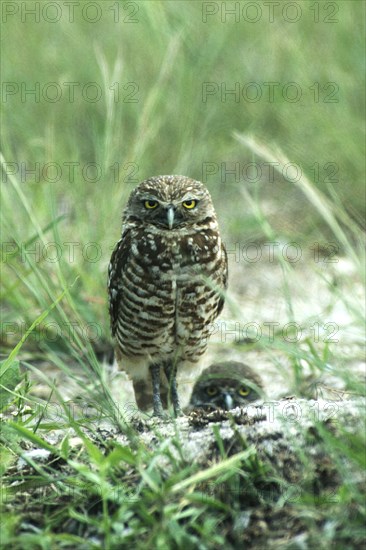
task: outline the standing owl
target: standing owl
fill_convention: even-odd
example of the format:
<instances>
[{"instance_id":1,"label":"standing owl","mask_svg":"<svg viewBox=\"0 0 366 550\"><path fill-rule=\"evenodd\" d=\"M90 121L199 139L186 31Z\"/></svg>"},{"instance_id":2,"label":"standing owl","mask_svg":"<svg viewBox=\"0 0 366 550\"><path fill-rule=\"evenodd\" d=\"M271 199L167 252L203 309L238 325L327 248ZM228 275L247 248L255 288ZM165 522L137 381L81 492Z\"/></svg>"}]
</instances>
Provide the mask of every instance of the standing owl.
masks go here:
<instances>
[{"instance_id":1,"label":"standing owl","mask_svg":"<svg viewBox=\"0 0 366 550\"><path fill-rule=\"evenodd\" d=\"M140 409L146 410L152 405L155 416L163 416L163 405L171 400L176 415L181 414L176 378L177 372L198 361L205 351L212 324L223 308L225 290L227 286L227 258L224 246L221 240L215 212L209 192L201 182L182 176L157 176L141 182L130 195L122 220L122 235L113 252L109 267L109 304L112 332L116 342L116 354L119 365L132 378L137 403Z\"/></svg>"},{"instance_id":2,"label":"standing owl","mask_svg":"<svg viewBox=\"0 0 366 550\"><path fill-rule=\"evenodd\" d=\"M244 407L250 402L260 398L263 393L263 384L261 378L248 366L243 363L232 361L213 364L203 371L194 386L190 400L189 409L200 408L220 408L225 410L229 410L238 407Z\"/></svg>"}]
</instances>

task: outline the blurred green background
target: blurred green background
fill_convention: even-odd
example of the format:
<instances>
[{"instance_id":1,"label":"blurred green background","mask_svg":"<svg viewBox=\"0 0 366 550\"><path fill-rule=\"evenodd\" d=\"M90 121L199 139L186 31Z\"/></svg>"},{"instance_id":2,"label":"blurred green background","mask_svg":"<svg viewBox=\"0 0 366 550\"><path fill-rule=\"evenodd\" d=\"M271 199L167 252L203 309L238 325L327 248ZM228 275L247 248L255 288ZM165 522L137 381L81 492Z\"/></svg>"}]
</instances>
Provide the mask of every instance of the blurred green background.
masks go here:
<instances>
[{"instance_id":1,"label":"blurred green background","mask_svg":"<svg viewBox=\"0 0 366 550\"><path fill-rule=\"evenodd\" d=\"M83 548L89 547L182 548L242 547L253 532L261 543L275 529L279 530L276 548L360 548L364 537L363 433L340 427L337 413L342 401L364 393L364 309L362 275L364 252L364 177L365 81L364 76L365 2L357 0L276 2L126 1L28 2L2 2L1 191L2 272L0 358L0 408L4 418L2 465L5 510L2 531L8 548ZM224 458L250 446L242 436L228 445L216 423L209 465L185 459L179 430L174 438L149 423L154 439L140 438L140 424L129 423L134 408L131 388L122 387L123 375L113 370L107 300L107 268L112 250L120 236L122 209L131 190L148 176L176 173L204 181L212 194L223 238L230 252L229 289L222 318L225 330L212 336L208 355L214 360L245 360L263 376L269 399L291 395L321 400L312 402L315 429L304 423L304 436L276 457L282 465L279 481L258 453L228 466ZM278 252L272 261L264 253L262 262L237 261L232 252L252 243L268 253L268 243L299 243L303 254L299 263L291 263ZM251 332L232 337L233 327L274 325L274 337L251 338ZM48 463L22 458L31 446L52 451ZM221 493L205 493L209 470ZM284 428L295 438L296 427L286 415ZM122 448L119 430L128 433L132 445ZM50 405L61 403L61 415L49 416ZM104 430L110 419L117 431ZM303 479L295 473L304 464ZM303 440L312 454L303 453Z\"/></svg>"},{"instance_id":2,"label":"blurred green background","mask_svg":"<svg viewBox=\"0 0 366 550\"><path fill-rule=\"evenodd\" d=\"M364 19L365 3L359 1L274 3L170 1L155 0L131 2L81 2L73 7L61 2L3 2L2 47L2 150L5 161L2 174L2 223L5 320L24 320L27 326L67 287L83 320L100 323L105 337L109 338L106 298L106 271L111 251L120 234L121 210L130 191L138 182L152 175L178 173L205 181L213 195L226 242L245 241L264 238L262 229L242 194L244 188L263 206L277 235L289 240L331 240L326 224L296 185L275 171L273 182L262 158L234 137L234 131L251 137L270 149L278 148L320 190L360 224L364 213ZM259 177L254 177L248 162L259 168ZM60 248L48 247L44 244L57 242ZM51 261L61 251L60 262ZM229 174L235 166L240 174Z\"/></svg>"}]
</instances>

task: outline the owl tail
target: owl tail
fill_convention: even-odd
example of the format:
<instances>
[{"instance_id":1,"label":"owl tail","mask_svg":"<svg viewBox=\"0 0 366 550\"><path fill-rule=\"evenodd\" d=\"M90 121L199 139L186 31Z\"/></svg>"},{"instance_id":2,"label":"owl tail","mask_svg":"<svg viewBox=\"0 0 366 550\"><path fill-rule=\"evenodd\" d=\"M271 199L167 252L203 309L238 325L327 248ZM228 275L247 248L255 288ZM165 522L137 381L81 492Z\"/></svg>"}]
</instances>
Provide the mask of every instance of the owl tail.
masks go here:
<instances>
[{"instance_id":1,"label":"owl tail","mask_svg":"<svg viewBox=\"0 0 366 550\"><path fill-rule=\"evenodd\" d=\"M152 383L150 378L147 380L141 379L132 381L135 395L136 402L140 410L145 411L153 408L153 400ZM168 407L168 384L165 375L161 372L160 390L160 394L163 407L166 408Z\"/></svg>"}]
</instances>

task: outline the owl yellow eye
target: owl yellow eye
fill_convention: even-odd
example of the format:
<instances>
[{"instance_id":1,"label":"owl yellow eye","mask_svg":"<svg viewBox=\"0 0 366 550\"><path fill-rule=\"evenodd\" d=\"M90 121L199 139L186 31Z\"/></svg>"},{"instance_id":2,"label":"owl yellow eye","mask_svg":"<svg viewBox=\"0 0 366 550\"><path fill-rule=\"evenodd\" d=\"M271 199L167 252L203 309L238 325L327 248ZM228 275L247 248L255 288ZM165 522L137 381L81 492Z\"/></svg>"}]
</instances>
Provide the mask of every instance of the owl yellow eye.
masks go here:
<instances>
[{"instance_id":1,"label":"owl yellow eye","mask_svg":"<svg viewBox=\"0 0 366 550\"><path fill-rule=\"evenodd\" d=\"M195 208L196 204L196 201L194 200L188 200L183 202L183 206L187 209L191 209Z\"/></svg>"},{"instance_id":2,"label":"owl yellow eye","mask_svg":"<svg viewBox=\"0 0 366 550\"><path fill-rule=\"evenodd\" d=\"M243 396L247 396L250 392L250 389L244 386L242 386L238 391L239 395Z\"/></svg>"},{"instance_id":3,"label":"owl yellow eye","mask_svg":"<svg viewBox=\"0 0 366 550\"><path fill-rule=\"evenodd\" d=\"M154 209L158 206L158 202L153 200L146 200L144 203L144 207L147 209Z\"/></svg>"},{"instance_id":4,"label":"owl yellow eye","mask_svg":"<svg viewBox=\"0 0 366 550\"><path fill-rule=\"evenodd\" d=\"M210 386L206 388L206 393L211 397L217 394L218 393L218 389L213 386Z\"/></svg>"}]
</instances>

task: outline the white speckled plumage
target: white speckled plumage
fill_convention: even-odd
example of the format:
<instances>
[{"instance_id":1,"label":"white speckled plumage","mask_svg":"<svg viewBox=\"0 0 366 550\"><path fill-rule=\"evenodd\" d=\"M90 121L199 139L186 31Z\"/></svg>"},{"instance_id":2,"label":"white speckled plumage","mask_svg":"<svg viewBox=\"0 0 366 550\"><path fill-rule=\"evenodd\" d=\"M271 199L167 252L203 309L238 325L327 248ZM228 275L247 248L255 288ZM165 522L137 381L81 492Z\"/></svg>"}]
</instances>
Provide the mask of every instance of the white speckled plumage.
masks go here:
<instances>
[{"instance_id":1,"label":"white speckled plumage","mask_svg":"<svg viewBox=\"0 0 366 550\"><path fill-rule=\"evenodd\" d=\"M223 307L223 293L227 283L227 263L225 249L221 241L216 216L208 190L202 183L182 176L160 176L143 181L131 194L123 216L122 236L112 255L109 270L109 295L112 332L116 340L118 362L140 389L144 386L138 382L149 378L149 369L157 365L171 373L175 380L175 371L182 369L184 365L197 362L206 350L211 325ZM152 404L145 387L142 396L135 395L140 408L147 409ZM155 394L154 410L157 415L157 403ZM154 206L146 208L146 202Z\"/></svg>"}]
</instances>

